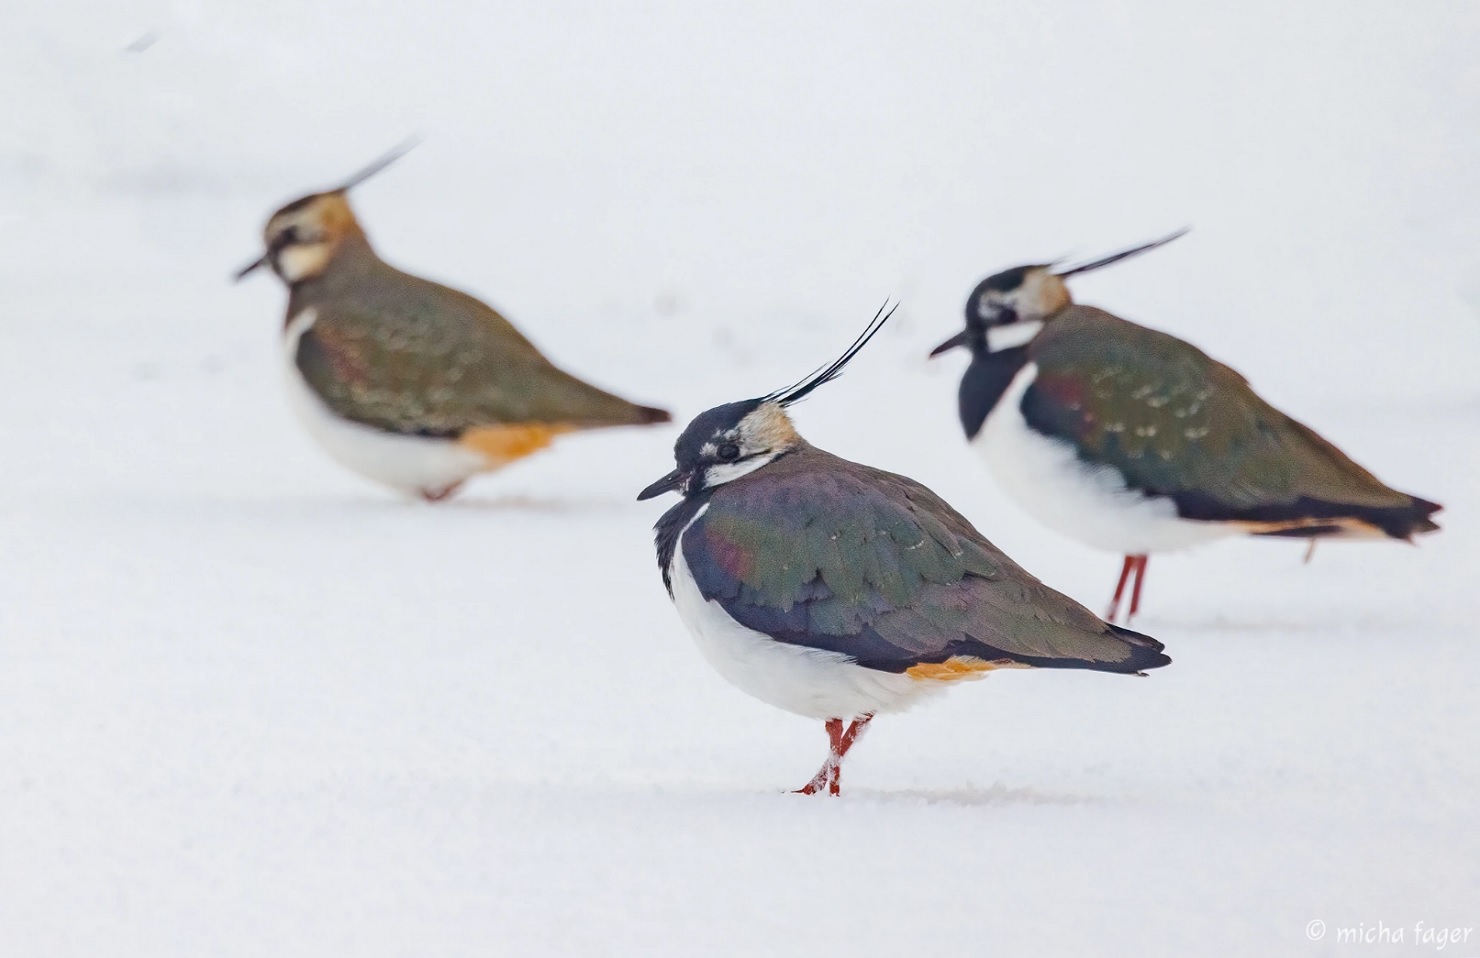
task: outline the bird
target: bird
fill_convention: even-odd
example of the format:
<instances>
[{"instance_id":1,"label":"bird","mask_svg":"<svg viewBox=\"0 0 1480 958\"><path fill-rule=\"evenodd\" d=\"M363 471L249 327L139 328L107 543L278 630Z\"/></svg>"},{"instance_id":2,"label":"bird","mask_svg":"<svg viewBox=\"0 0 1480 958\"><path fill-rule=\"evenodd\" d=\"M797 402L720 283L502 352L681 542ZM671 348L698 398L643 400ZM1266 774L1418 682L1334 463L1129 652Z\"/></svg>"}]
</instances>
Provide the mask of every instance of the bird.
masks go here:
<instances>
[{"instance_id":1,"label":"bird","mask_svg":"<svg viewBox=\"0 0 1480 958\"><path fill-rule=\"evenodd\" d=\"M1141 675L1170 663L1160 641L1106 622L1084 607L1040 582L1000 551L944 500L913 479L838 457L808 443L796 430L786 410L838 376L892 313L881 310L841 357L791 386L757 398L718 405L693 419L675 442L675 469L640 492L641 501L675 490L683 496L655 526L655 543L663 584L705 659L732 685L770 705L824 723L830 747L822 767L797 793L839 795L841 763L875 715L902 710L940 691L999 669L1068 668Z\"/></svg>"},{"instance_id":2,"label":"bird","mask_svg":"<svg viewBox=\"0 0 1480 958\"><path fill-rule=\"evenodd\" d=\"M556 367L500 313L468 294L397 269L379 258L349 204L348 191L390 164L409 148L402 146L337 187L301 197L273 212L264 229L265 253L235 274L239 281L265 264L285 283L289 291L283 342L292 405L311 435L331 457L350 470L389 487L434 502L450 498L471 476L496 470L546 447L561 434L603 427L664 424L672 420L667 410L631 403Z\"/></svg>"},{"instance_id":3,"label":"bird","mask_svg":"<svg viewBox=\"0 0 1480 958\"><path fill-rule=\"evenodd\" d=\"M1022 265L990 275L975 287L965 305L965 328L932 350L931 357L965 346L972 356L958 388L959 417L967 438L1005 492L1041 523L1086 545L1124 557L1106 619L1117 621L1128 579L1135 575L1126 621L1137 615L1149 556L1238 535L1304 539L1307 562L1317 540L1387 538L1407 541L1440 527L1429 518L1442 506L1389 487L1319 434L1263 400L1240 374L1184 340L1073 301L1064 280L1163 246L1187 232L1182 232L1064 269L1055 263Z\"/></svg>"}]
</instances>

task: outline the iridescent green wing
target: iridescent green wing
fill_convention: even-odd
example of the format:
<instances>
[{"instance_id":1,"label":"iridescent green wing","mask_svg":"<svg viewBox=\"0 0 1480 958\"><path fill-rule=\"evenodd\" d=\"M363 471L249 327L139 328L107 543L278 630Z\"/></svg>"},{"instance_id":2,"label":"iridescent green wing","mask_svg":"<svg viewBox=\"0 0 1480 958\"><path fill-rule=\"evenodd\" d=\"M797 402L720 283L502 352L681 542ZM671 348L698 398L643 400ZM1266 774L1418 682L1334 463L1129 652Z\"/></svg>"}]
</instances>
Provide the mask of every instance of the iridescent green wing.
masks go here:
<instances>
[{"instance_id":1,"label":"iridescent green wing","mask_svg":"<svg viewBox=\"0 0 1480 958\"><path fill-rule=\"evenodd\" d=\"M588 384L555 367L499 314L471 296L382 266L385 274L361 279L350 288L326 289L295 306L315 309L317 318L299 343L295 360L307 382L331 409L347 419L394 432L455 436L470 428L523 424L548 424L581 428L652 421L651 412Z\"/></svg>"},{"instance_id":2,"label":"iridescent green wing","mask_svg":"<svg viewBox=\"0 0 1480 958\"><path fill-rule=\"evenodd\" d=\"M735 621L785 643L846 654L869 668L898 672L964 655L994 663L1131 672L1167 663L1155 640L1107 625L1083 607L1040 583L1004 556L943 501L915 481L809 450L803 462L783 460L717 489L704 512L683 534L679 547L703 597L720 604Z\"/></svg>"},{"instance_id":3,"label":"iridescent green wing","mask_svg":"<svg viewBox=\"0 0 1480 958\"><path fill-rule=\"evenodd\" d=\"M1113 467L1133 490L1175 498L1183 517L1216 520L1290 519L1320 504L1370 508L1411 508L1414 499L1390 489L1316 433L1264 402L1238 373L1177 338L1133 324L1096 309L1075 306L1052 320L1030 346L1029 357L1038 373L1022 399L1022 412L1032 429L1071 443L1083 462Z\"/></svg>"}]
</instances>

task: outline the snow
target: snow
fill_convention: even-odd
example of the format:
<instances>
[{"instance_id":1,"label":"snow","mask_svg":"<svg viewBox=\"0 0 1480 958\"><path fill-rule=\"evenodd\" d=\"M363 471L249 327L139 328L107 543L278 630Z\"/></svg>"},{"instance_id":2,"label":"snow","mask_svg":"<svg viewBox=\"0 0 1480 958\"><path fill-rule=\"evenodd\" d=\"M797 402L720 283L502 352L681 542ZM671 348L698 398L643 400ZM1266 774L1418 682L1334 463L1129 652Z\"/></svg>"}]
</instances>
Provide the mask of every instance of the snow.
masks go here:
<instances>
[{"instance_id":1,"label":"snow","mask_svg":"<svg viewBox=\"0 0 1480 958\"><path fill-rule=\"evenodd\" d=\"M1474 693L1480 327L1479 10L1469 3L1001 4L322 3L70 2L9 8L0 35L0 302L4 315L0 583L0 955L963 954L1313 955L1418 953L1413 925L1475 927L1467 954L1480 954L1480 701ZM1031 672L1004 673L878 723L845 763L841 801L788 796L823 759L823 730L731 690L699 657L661 588L648 533L662 506L632 497L669 467L674 428L574 438L438 507L400 500L336 468L292 420L278 363L283 291L266 277L231 286L276 205L345 176L414 131L425 144L353 196L368 230L388 259L487 296L568 368L681 417L789 382L841 350L888 295L904 306L848 375L797 410L803 434L834 452L913 475L942 493L1029 570L1099 609L1119 564L1038 527L1003 497L971 454L953 419L960 356L925 362L980 277L1015 263L1105 252L1194 225L1170 247L1074 282L1079 298L1194 340L1395 485L1445 503L1444 531L1419 545L1331 544L1302 566L1300 544L1238 541L1151 562L1142 628L1166 642L1175 664L1145 679ZM1340 944L1341 927L1405 926L1406 946Z\"/></svg>"}]
</instances>

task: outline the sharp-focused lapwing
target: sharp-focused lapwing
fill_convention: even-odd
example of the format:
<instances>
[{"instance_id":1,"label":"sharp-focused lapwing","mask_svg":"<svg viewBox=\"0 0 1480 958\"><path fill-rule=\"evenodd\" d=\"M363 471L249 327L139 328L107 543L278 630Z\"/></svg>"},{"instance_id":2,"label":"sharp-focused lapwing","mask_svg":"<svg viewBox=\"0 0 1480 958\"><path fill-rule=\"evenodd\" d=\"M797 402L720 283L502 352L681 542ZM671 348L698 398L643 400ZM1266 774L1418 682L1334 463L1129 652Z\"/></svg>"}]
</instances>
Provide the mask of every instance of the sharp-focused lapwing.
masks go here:
<instances>
[{"instance_id":1,"label":"sharp-focused lapwing","mask_svg":"<svg viewBox=\"0 0 1480 958\"><path fill-rule=\"evenodd\" d=\"M658 563L670 596L705 658L730 682L765 703L825 722L831 749L820 771L799 791L838 794L840 761L875 714L901 710L958 682L1004 668L1069 668L1135 674L1170 663L1159 641L1101 621L1092 612L1041 583L1010 560L947 503L912 479L846 460L812 446L797 433L785 409L836 377L889 316L883 310L839 359L794 386L761 397L714 407L693 420L675 443L676 469L639 493L642 501L675 490L684 496L655 526Z\"/></svg>"},{"instance_id":2,"label":"sharp-focused lapwing","mask_svg":"<svg viewBox=\"0 0 1480 958\"><path fill-rule=\"evenodd\" d=\"M931 356L965 345L972 356L959 388L959 414L966 434L1004 490L1043 524L1093 547L1125 556L1107 618L1115 621L1130 573L1136 573L1128 615L1137 613L1148 557L1232 535L1280 536L1307 539L1389 537L1404 540L1439 527L1428 517L1442 507L1385 485L1314 431L1265 402L1240 374L1179 339L1072 301L1064 279L1161 246L1183 233L1065 269L1046 264L1020 266L989 276L972 291L965 308L965 329L936 348Z\"/></svg>"},{"instance_id":3,"label":"sharp-focused lapwing","mask_svg":"<svg viewBox=\"0 0 1480 958\"><path fill-rule=\"evenodd\" d=\"M499 313L467 294L396 269L379 259L349 205L346 191L397 158L398 151L338 187L300 198L276 211L265 226L265 254L236 274L238 279L267 264L290 289L284 341L292 400L309 432L336 461L367 478L432 501L448 498L472 475L496 470L546 446L559 434L602 427L670 422L667 411L631 403L558 369Z\"/></svg>"}]
</instances>

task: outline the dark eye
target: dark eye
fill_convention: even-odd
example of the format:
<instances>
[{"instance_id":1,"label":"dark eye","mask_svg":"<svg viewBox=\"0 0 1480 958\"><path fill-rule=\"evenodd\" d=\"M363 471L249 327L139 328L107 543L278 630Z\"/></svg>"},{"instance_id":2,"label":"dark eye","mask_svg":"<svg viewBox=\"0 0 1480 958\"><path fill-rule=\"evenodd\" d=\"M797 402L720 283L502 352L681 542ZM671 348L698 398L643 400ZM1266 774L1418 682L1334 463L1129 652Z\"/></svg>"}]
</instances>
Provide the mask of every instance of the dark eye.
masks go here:
<instances>
[{"instance_id":1,"label":"dark eye","mask_svg":"<svg viewBox=\"0 0 1480 958\"><path fill-rule=\"evenodd\" d=\"M724 443L718 447L716 455L722 462L732 462L739 458L740 454L740 448L734 443Z\"/></svg>"}]
</instances>

